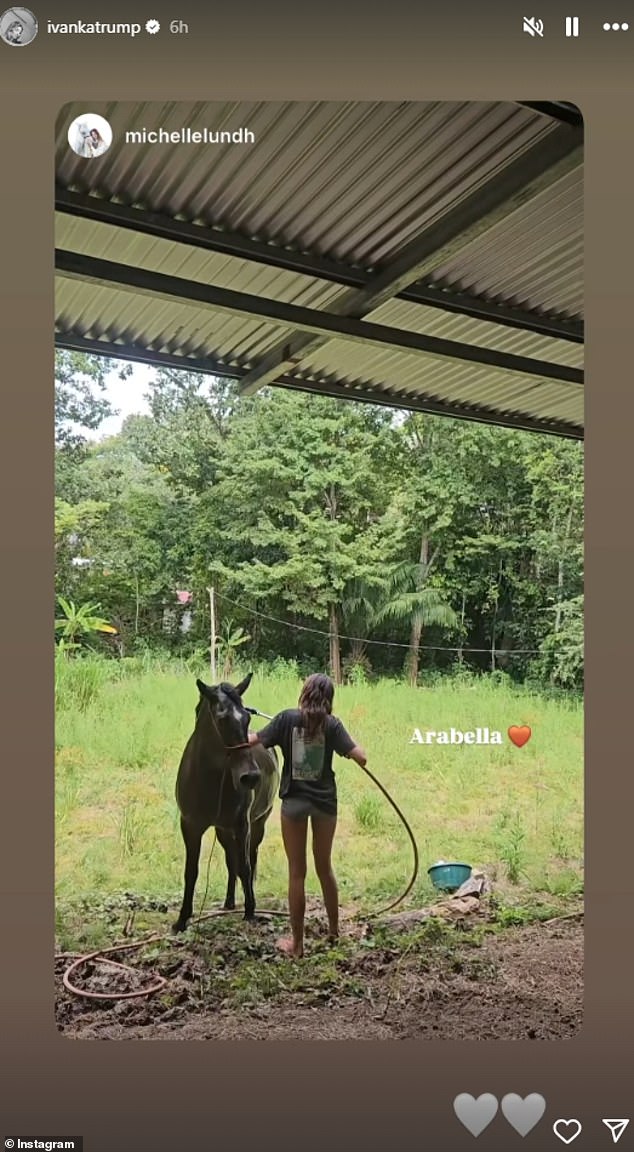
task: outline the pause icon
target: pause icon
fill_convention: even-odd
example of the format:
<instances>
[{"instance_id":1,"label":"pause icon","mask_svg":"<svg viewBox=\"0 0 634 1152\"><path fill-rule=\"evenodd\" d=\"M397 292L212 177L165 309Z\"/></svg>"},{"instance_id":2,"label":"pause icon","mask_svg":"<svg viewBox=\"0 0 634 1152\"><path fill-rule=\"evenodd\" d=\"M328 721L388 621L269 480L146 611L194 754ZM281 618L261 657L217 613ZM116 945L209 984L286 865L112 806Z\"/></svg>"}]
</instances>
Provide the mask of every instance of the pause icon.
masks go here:
<instances>
[{"instance_id":1,"label":"pause icon","mask_svg":"<svg viewBox=\"0 0 634 1152\"><path fill-rule=\"evenodd\" d=\"M567 37L579 37L579 17L566 17L565 22L565 33Z\"/></svg>"}]
</instances>

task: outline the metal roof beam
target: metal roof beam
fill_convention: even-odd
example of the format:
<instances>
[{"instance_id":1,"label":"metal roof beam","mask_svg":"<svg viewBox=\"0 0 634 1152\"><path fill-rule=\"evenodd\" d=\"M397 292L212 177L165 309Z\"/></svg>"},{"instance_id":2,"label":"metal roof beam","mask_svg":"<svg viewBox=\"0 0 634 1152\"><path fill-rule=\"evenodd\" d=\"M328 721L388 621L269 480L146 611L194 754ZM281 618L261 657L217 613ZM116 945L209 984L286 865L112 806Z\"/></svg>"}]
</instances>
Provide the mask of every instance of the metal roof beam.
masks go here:
<instances>
[{"instance_id":1,"label":"metal roof beam","mask_svg":"<svg viewBox=\"0 0 634 1152\"><path fill-rule=\"evenodd\" d=\"M582 427L561 421L547 421L519 413L504 414L485 408L411 395L378 394L369 388L348 387L328 381L299 379L284 374L275 384L289 390L328 396L349 401L369 403L401 410L417 411L474 422L583 441L584 435ZM246 370L210 358L199 359L168 353L149 351L145 348L85 338L71 333L57 333L55 337L56 346L64 349L118 359L239 380L244 377Z\"/></svg>"},{"instance_id":2,"label":"metal roof beam","mask_svg":"<svg viewBox=\"0 0 634 1152\"><path fill-rule=\"evenodd\" d=\"M63 250L55 250L55 268L65 277L142 296L171 300L177 305L189 304L234 316L256 317L276 326L302 333L304 339L317 337L321 345L334 338L403 352L484 365L512 372L566 382L574 386L583 386L583 371L577 368L426 335L335 313L317 310L168 275ZM288 367L293 366L293 355L287 354Z\"/></svg>"},{"instance_id":3,"label":"metal roof beam","mask_svg":"<svg viewBox=\"0 0 634 1152\"><path fill-rule=\"evenodd\" d=\"M577 127L583 125L583 115L576 105L566 102L558 101L548 102L550 101L533 102L518 101L519 106L528 108L534 111L540 112L561 123L565 123Z\"/></svg>"},{"instance_id":4,"label":"metal roof beam","mask_svg":"<svg viewBox=\"0 0 634 1152\"><path fill-rule=\"evenodd\" d=\"M534 334L578 344L584 344L584 321L553 318L480 298L471 294L447 290L435 285L421 285L417 284L397 295L399 299L438 309L446 313L462 315L482 321Z\"/></svg>"},{"instance_id":5,"label":"metal roof beam","mask_svg":"<svg viewBox=\"0 0 634 1152\"><path fill-rule=\"evenodd\" d=\"M130 230L143 235L222 254L353 288L364 289L372 283L372 273L317 255L279 247L260 240L167 217L103 199L93 195L71 191L58 186L56 190L56 210L76 218ZM545 316L508 305L485 300L467 293L454 293L432 285L415 284L396 294L399 299L456 314L557 339L578 343L584 342L583 322Z\"/></svg>"},{"instance_id":6,"label":"metal roof beam","mask_svg":"<svg viewBox=\"0 0 634 1152\"><path fill-rule=\"evenodd\" d=\"M376 274L366 288L348 293L332 305L332 312L359 318L372 311L427 274L514 212L519 207L558 181L581 161L583 154L583 129L565 127L556 129L493 177L482 188L477 188L403 249L390 265ZM241 393L248 394L275 380L276 376L322 345L326 340L295 334L290 341L278 345L265 359L261 367L248 375L242 383Z\"/></svg>"}]
</instances>

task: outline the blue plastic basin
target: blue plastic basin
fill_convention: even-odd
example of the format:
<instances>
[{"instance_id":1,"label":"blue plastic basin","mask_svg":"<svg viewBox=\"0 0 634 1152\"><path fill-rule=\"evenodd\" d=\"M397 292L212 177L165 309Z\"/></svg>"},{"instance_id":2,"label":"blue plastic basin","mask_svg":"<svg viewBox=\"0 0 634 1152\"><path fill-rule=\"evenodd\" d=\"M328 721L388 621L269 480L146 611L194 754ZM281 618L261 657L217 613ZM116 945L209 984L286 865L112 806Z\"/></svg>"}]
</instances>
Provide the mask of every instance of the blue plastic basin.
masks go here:
<instances>
[{"instance_id":1,"label":"blue plastic basin","mask_svg":"<svg viewBox=\"0 0 634 1152\"><path fill-rule=\"evenodd\" d=\"M444 863L432 866L428 870L428 874L433 884L437 889L445 891L455 891L470 878L472 871L472 867L462 863Z\"/></svg>"}]
</instances>

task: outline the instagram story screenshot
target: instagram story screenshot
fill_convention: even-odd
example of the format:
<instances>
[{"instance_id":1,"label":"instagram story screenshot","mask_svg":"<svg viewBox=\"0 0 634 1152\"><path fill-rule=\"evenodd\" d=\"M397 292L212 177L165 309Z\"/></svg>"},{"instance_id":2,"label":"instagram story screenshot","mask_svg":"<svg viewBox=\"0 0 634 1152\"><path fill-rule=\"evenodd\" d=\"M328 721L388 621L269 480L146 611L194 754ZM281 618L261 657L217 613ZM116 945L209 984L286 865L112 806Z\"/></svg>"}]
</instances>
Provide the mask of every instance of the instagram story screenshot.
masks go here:
<instances>
[{"instance_id":1,"label":"instagram story screenshot","mask_svg":"<svg viewBox=\"0 0 634 1152\"><path fill-rule=\"evenodd\" d=\"M422 9L369 7L85 10L71 4L0 12L2 283L3 684L1 1137L8 1152L196 1149L216 1143L292 1150L426 1146L451 1149L634 1149L632 933L631 580L632 134L634 13L627 6L539 12L453 4Z\"/></svg>"}]
</instances>

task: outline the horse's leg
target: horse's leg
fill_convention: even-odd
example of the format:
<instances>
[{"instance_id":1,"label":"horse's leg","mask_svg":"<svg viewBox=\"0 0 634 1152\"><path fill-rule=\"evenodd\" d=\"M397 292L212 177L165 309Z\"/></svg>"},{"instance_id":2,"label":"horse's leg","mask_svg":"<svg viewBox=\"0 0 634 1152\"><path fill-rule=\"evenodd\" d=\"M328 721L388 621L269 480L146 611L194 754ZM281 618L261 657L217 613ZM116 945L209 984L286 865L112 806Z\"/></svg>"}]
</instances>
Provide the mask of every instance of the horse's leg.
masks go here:
<instances>
[{"instance_id":1,"label":"horse's leg","mask_svg":"<svg viewBox=\"0 0 634 1152\"><path fill-rule=\"evenodd\" d=\"M240 807L235 825L235 841L237 849L237 856L238 870L244 895L245 920L253 920L255 912L255 902L251 864L251 828L250 821L251 797L249 797L246 802Z\"/></svg>"},{"instance_id":2,"label":"horse's leg","mask_svg":"<svg viewBox=\"0 0 634 1152\"><path fill-rule=\"evenodd\" d=\"M172 926L172 931L176 933L184 931L192 914L193 906L193 897L198 875L200 853L203 831L199 826L191 826L181 817L180 825L186 851L186 855L184 879L184 896L178 919Z\"/></svg>"},{"instance_id":3,"label":"horse's leg","mask_svg":"<svg viewBox=\"0 0 634 1152\"><path fill-rule=\"evenodd\" d=\"M225 852L225 859L228 876L226 895L224 905L225 910L231 910L235 909L235 891L237 875L235 844L231 832L223 829L217 828L216 832L218 840Z\"/></svg>"},{"instance_id":4,"label":"horse's leg","mask_svg":"<svg viewBox=\"0 0 634 1152\"><path fill-rule=\"evenodd\" d=\"M260 817L251 825L250 844L250 857L251 879L253 885L257 877L258 851L264 836L265 826L265 818Z\"/></svg>"}]
</instances>

